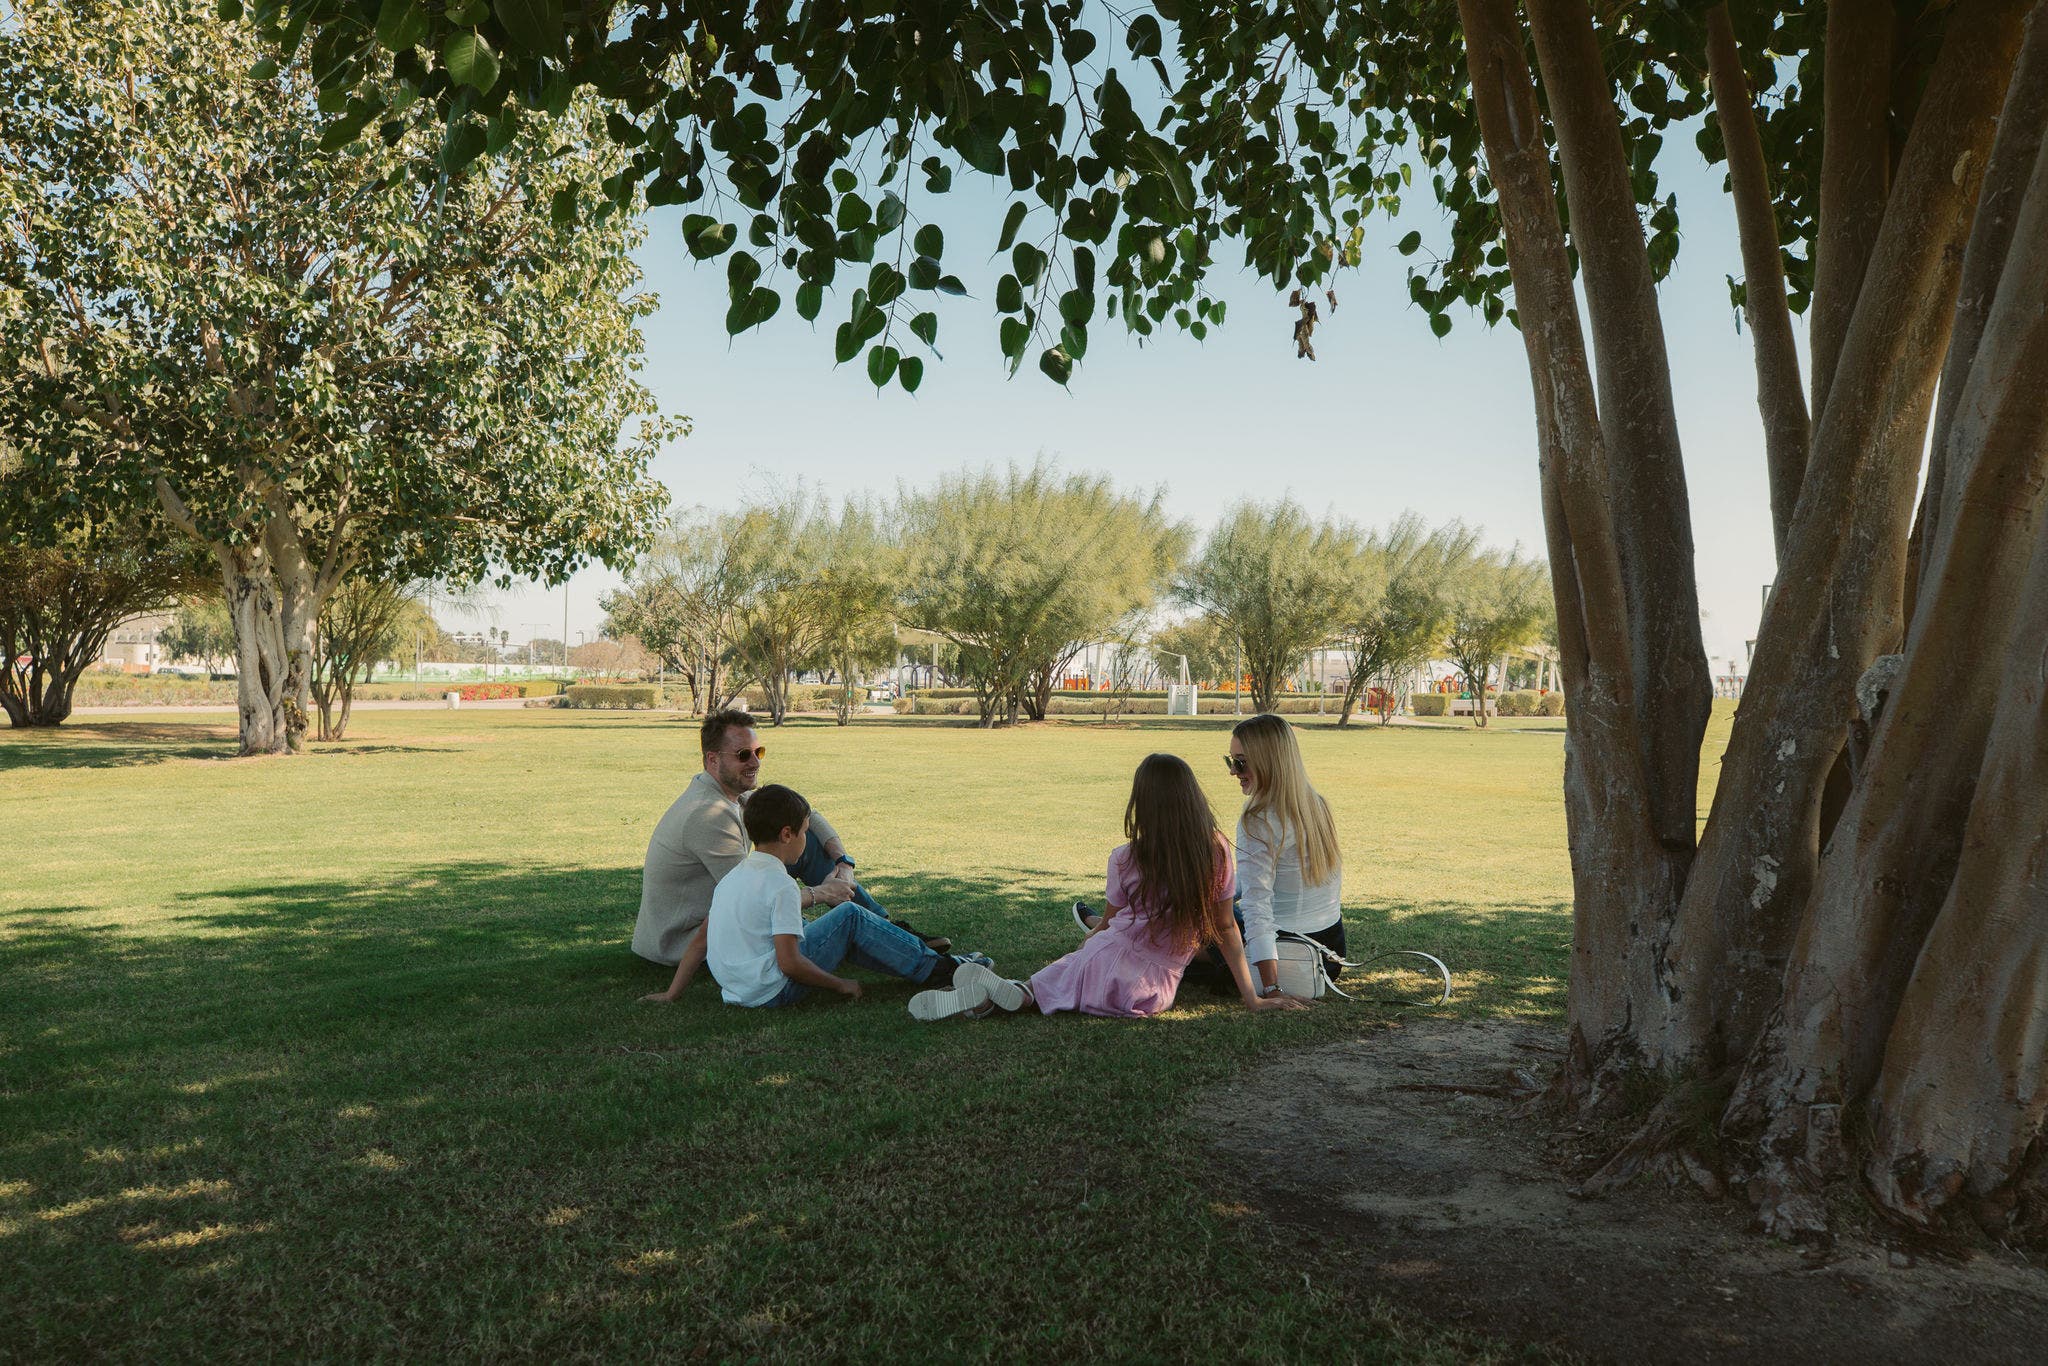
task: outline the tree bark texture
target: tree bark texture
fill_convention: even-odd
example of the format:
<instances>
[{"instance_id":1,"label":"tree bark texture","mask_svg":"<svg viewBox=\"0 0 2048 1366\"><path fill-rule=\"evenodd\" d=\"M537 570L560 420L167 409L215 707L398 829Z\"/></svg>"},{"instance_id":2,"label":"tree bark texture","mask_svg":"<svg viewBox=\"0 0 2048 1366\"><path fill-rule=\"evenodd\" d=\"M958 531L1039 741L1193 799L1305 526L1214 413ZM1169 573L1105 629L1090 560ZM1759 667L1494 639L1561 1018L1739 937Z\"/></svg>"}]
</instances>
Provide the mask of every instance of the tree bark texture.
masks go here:
<instances>
[{"instance_id":1,"label":"tree bark texture","mask_svg":"<svg viewBox=\"0 0 2048 1366\"><path fill-rule=\"evenodd\" d=\"M1832 383L1837 399L1821 412L1782 573L1759 632L1755 663L1734 727L1700 853L1665 956L1679 1001L1656 1055L1666 1069L1715 1068L1746 1056L1776 1000L1818 863L1823 786L1846 742L1859 678L1879 655L1895 651L1903 634L1904 557L1920 450L1954 308L1962 256L1996 123L2017 51L2024 12L2017 0L1981 0L1959 6L1913 128Z\"/></svg>"},{"instance_id":2,"label":"tree bark texture","mask_svg":"<svg viewBox=\"0 0 2048 1366\"><path fill-rule=\"evenodd\" d=\"M1897 20L1892 0L1835 0L1828 5L1823 70L1823 152L1815 253L1815 286L1809 326L1813 396L1810 408L1813 423L1821 419L1886 209L1892 161L1890 119Z\"/></svg>"},{"instance_id":3,"label":"tree bark texture","mask_svg":"<svg viewBox=\"0 0 2048 1366\"><path fill-rule=\"evenodd\" d=\"M1894 1043L1923 1077L1941 1066L1964 1066L1965 1084L1936 1077L1923 1097L1884 1084L1919 1127L1870 1173L1884 1199L1913 1209L1948 1198L1947 1174L1970 1168L1978 1195L1986 1194L1984 1168L1934 1144L1937 1171L1925 1172L1931 1137L1959 1110L1983 1108L1982 1072L2007 1080L2041 1067L2042 1020L2012 1032L2034 1010L2039 945L2015 964L2011 944L2028 941L2026 908L2041 897L2043 866L2011 854L2038 845L2043 818L2039 716L2048 570L2048 395L2038 378L2048 372L2048 168L2038 122L2048 110L2048 24L2036 20L1992 156L1992 188L2024 181L2025 197L2004 223L1973 233L1965 274L1993 293L1977 327L1956 339L1946 373L1956 390L1943 415L1944 510L1926 541L1927 586L1919 597L1899 674L1884 701L1863 773L1823 862L1794 947L1782 994L1726 1119L1732 1132L1758 1138L1764 1220L1777 1233L1818 1233L1825 1217L1806 1167L1840 1168L1833 1129L1815 1135L1810 1107L1860 1103L1889 1071ZM2040 1122L2032 1093L2008 1090L2001 1123ZM1957 1011L1976 1013L1985 1032L1952 1034ZM1910 1016L1900 1004L1915 982L1923 1001ZM1930 932L1947 921L1946 951L1937 954ZM2019 1154L1996 1158L2005 1181Z\"/></svg>"}]
</instances>

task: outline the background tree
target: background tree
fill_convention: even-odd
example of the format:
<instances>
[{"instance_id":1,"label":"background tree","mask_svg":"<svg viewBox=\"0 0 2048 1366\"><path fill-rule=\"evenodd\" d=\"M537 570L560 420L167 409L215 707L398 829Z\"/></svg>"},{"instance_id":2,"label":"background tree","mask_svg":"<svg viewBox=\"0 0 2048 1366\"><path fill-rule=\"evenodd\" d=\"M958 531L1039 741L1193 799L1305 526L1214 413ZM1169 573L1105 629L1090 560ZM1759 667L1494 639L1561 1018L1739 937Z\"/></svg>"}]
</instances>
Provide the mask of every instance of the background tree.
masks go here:
<instances>
[{"instance_id":1,"label":"background tree","mask_svg":"<svg viewBox=\"0 0 2048 1366\"><path fill-rule=\"evenodd\" d=\"M1313 650L1327 643L1340 622L1362 545L1355 529L1334 522L1314 523L1298 505L1285 500L1273 504L1241 503L1229 510L1175 585L1177 596L1222 621L1242 644L1253 704L1258 710L1271 710L1281 682Z\"/></svg>"},{"instance_id":2,"label":"background tree","mask_svg":"<svg viewBox=\"0 0 2048 1366\"><path fill-rule=\"evenodd\" d=\"M170 622L158 631L158 645L168 660L189 659L198 661L210 675L220 673L234 658L236 645L233 625L217 590L182 597Z\"/></svg>"},{"instance_id":3,"label":"background tree","mask_svg":"<svg viewBox=\"0 0 2048 1366\"><path fill-rule=\"evenodd\" d=\"M1443 653L1458 667L1475 701L1474 722L1482 728L1487 724L1487 690L1494 665L1530 642L1541 630L1543 618L1542 598L1547 588L1544 566L1512 552L1484 552L1449 583L1444 605Z\"/></svg>"},{"instance_id":4,"label":"background tree","mask_svg":"<svg viewBox=\"0 0 2048 1366\"><path fill-rule=\"evenodd\" d=\"M868 503L849 500L823 545L821 559L815 568L824 627L815 663L838 683L835 713L839 725L850 724L856 689L867 672L888 666L896 658L896 613L902 554L882 513Z\"/></svg>"},{"instance_id":5,"label":"background tree","mask_svg":"<svg viewBox=\"0 0 2048 1366\"><path fill-rule=\"evenodd\" d=\"M1177 680L1184 656L1191 680L1213 686L1232 677L1241 650L1232 628L1224 619L1209 613L1199 613L1151 631L1149 638L1149 655L1160 676Z\"/></svg>"},{"instance_id":6,"label":"background tree","mask_svg":"<svg viewBox=\"0 0 2048 1366\"><path fill-rule=\"evenodd\" d=\"M451 116L451 139L495 112L500 101L601 82L621 111L616 133L637 146L629 178L669 198L724 196L760 216L743 250L780 261L796 234L799 310L809 312L842 261L867 262L870 242L896 232L919 249L915 278L873 269L855 292L834 348L869 351L870 375L913 385L897 311L945 287L938 225L878 188L924 172L920 193L941 192L953 176L940 152L1013 184L1002 241L1014 269L997 290L1007 356L1061 325L1040 368L1064 380L1099 305L1144 333L1169 318L1190 330L1214 325L1200 282L1223 237L1242 240L1252 267L1300 290L1357 261L1366 213L1398 213L1411 187L1448 212L1409 293L1440 335L1456 306L1520 330L1535 392L1542 494L1573 755L1564 778L1575 885L1571 1050L1557 1098L1570 1111L1608 1116L1672 1086L1671 1114L1709 1113L1734 1077L1741 1101L1721 1115L1727 1143L1768 1229L1815 1234L1826 1174L1860 1164L1877 1199L1919 1223L1958 1210L2001 1230L2025 1214L2048 1041L2019 1023L2045 1008L2048 978L2005 975L1985 984L1966 964L2031 962L2042 890L2016 877L2021 841L1978 838L2030 776L2037 794L2042 721L2023 661L2040 628L2009 587L2029 583L2041 541L2047 355L2037 346L2047 232L2036 231L2048 23L2038 1L1599 9L1580 0L1437 0L1359 6L1172 6L1155 14L959 3L816 22L797 11L669 9L612 27L609 12L506 27L493 11L458 12L508 57L481 104L419 54L400 73ZM1677 206L1658 182L1669 137L1703 112L1697 143L1725 163L1743 258L1731 301L1743 310L1756 355L1779 590L1763 622L1713 809L1697 837L1698 753L1710 699L1694 579L1692 530L1656 285L1680 243ZM343 0L280 0L326 46L337 91L355 84L372 36ZM686 242L704 257L739 250L738 217L721 197L699 211ZM1156 131L1138 116L1116 58L1157 76L1168 96ZM778 305L745 265L726 324L741 331ZM1652 1122L1605 1182L1701 1125ZM1844 1153L1838 1106L1870 1106L1867 1146ZM1970 679L1938 712L1885 699ZM1811 373L1801 375L1793 312L1810 312ZM445 12L418 34L437 50L456 27ZM763 98L795 112L770 137Z\"/></svg>"},{"instance_id":7,"label":"background tree","mask_svg":"<svg viewBox=\"0 0 2048 1366\"><path fill-rule=\"evenodd\" d=\"M1370 686L1379 690L1375 710L1384 726L1403 698L1405 679L1435 655L1449 621L1451 585L1472 566L1480 533L1455 522L1431 531L1413 513L1404 515L1384 531L1369 534L1359 560L1353 595L1332 639L1350 655L1350 670L1337 724L1348 726L1352 709Z\"/></svg>"},{"instance_id":8,"label":"background tree","mask_svg":"<svg viewBox=\"0 0 2048 1366\"><path fill-rule=\"evenodd\" d=\"M434 574L558 579L590 556L619 556L634 544L660 497L642 475L661 429L621 442L621 428L653 407L633 373L640 363L632 226L624 215L583 222L573 207L594 196L617 161L592 149L588 117L534 118L504 129L498 156L459 180L422 186L403 170L434 155L441 134L426 110L383 109L382 136L349 141L369 115L323 132L308 65L266 58L254 32L188 0L91 0L19 7L0 58L0 87L18 93L0 149L0 214L11 234L0 268L16 301L3 342L0 402L34 480L69 476L95 515L132 515L147 499L216 560L237 630L242 751L278 753L296 746L306 720L315 624L324 600L358 565L384 581Z\"/></svg>"},{"instance_id":9,"label":"background tree","mask_svg":"<svg viewBox=\"0 0 2048 1366\"><path fill-rule=\"evenodd\" d=\"M745 676L731 674L741 604L750 584L751 524L735 514L714 514L700 508L672 513L635 565L626 588L602 601L616 628L638 639L670 669L687 677L695 706L726 707L745 685Z\"/></svg>"},{"instance_id":10,"label":"background tree","mask_svg":"<svg viewBox=\"0 0 2048 1366\"><path fill-rule=\"evenodd\" d=\"M318 740L336 742L346 737L356 686L370 678L378 662L394 659L433 623L423 598L428 585L415 582L389 583L356 576L345 580L321 607L309 685L319 711Z\"/></svg>"},{"instance_id":11,"label":"background tree","mask_svg":"<svg viewBox=\"0 0 2048 1366\"><path fill-rule=\"evenodd\" d=\"M89 523L39 546L0 537L0 705L13 727L55 726L69 718L78 679L102 656L107 638L124 619L163 608L200 581L188 547L152 518L121 522Z\"/></svg>"},{"instance_id":12,"label":"background tree","mask_svg":"<svg viewBox=\"0 0 2048 1366\"><path fill-rule=\"evenodd\" d=\"M983 727L1015 720L1028 705L1042 718L1051 683L1079 649L1130 612L1151 603L1185 540L1183 531L1166 521L1160 499L1120 494L1100 475L1061 475L1042 462L1030 468L957 474L907 498L903 510L903 611L908 625L944 636L960 647L958 670L973 682Z\"/></svg>"}]
</instances>

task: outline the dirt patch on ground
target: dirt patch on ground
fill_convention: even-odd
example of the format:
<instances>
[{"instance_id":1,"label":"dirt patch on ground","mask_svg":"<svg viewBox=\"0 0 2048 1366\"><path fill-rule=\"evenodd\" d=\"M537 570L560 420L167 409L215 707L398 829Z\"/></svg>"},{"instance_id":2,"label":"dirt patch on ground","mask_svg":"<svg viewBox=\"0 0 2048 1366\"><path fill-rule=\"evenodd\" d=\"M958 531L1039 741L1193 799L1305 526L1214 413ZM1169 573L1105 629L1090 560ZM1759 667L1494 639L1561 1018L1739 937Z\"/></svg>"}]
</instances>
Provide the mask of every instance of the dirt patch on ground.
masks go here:
<instances>
[{"instance_id":1,"label":"dirt patch on ground","mask_svg":"<svg viewBox=\"0 0 2048 1366\"><path fill-rule=\"evenodd\" d=\"M1316 1278L1404 1304L1432 1319L1486 1332L1524 1346L1560 1348L1598 1360L1752 1361L1785 1358L1832 1362L2038 1362L2048 1342L2048 1272L2005 1257L1935 1258L1848 1236L1819 1256L1750 1234L1740 1199L1717 1203L1643 1179L1614 1199L1583 1201L1570 1197L1541 1123L1518 1117L1514 1072L1541 1072L1556 1060L1559 1035L1531 1025L1422 1022L1297 1055L1203 1101L1200 1116L1223 1161L1254 1196L1284 1254Z\"/></svg>"}]
</instances>

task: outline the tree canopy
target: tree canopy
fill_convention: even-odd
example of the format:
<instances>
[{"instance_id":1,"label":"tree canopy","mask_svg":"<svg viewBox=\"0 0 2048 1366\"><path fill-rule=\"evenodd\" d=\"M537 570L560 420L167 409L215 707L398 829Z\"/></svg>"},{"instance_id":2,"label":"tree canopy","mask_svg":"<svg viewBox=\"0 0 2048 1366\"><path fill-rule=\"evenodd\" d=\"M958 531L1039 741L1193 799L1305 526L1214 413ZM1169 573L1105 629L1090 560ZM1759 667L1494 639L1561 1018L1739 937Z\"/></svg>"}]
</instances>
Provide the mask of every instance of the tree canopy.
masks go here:
<instances>
[{"instance_id":1,"label":"tree canopy","mask_svg":"<svg viewBox=\"0 0 2048 1366\"><path fill-rule=\"evenodd\" d=\"M358 565L386 578L560 577L590 557L623 557L662 502L643 470L665 428L646 422L654 405L639 381L638 319L653 305L634 293L631 218L579 225L552 212L557 200L595 192L618 163L595 133L588 105L527 122L460 178L426 185L406 173L440 138L431 109L393 109L381 136L353 140L324 125L309 54L281 64L245 25L223 23L193 0L89 0L21 6L0 59L0 87L11 94L0 152L0 216L9 226L0 408L31 477L83 508L130 514L150 503L219 562L240 641L244 749L261 752L293 746L304 724L312 626L322 601Z\"/></svg>"}]
</instances>

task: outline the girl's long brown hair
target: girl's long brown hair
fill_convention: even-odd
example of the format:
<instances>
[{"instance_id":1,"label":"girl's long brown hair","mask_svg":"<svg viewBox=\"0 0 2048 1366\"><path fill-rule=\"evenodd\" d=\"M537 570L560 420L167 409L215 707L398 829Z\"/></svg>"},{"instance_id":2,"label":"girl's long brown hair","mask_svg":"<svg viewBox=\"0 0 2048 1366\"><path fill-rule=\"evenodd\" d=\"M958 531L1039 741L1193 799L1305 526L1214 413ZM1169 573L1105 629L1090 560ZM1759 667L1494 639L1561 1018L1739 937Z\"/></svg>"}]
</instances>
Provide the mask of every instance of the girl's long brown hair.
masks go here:
<instances>
[{"instance_id":1,"label":"girl's long brown hair","mask_svg":"<svg viewBox=\"0 0 2048 1366\"><path fill-rule=\"evenodd\" d=\"M1216 936L1210 905L1216 894L1218 851L1224 847L1210 804L1187 762L1171 754L1153 753L1139 763L1123 823L1152 932L1189 953Z\"/></svg>"}]
</instances>

